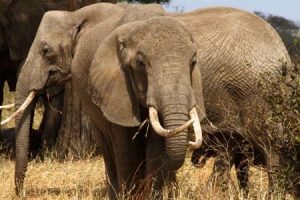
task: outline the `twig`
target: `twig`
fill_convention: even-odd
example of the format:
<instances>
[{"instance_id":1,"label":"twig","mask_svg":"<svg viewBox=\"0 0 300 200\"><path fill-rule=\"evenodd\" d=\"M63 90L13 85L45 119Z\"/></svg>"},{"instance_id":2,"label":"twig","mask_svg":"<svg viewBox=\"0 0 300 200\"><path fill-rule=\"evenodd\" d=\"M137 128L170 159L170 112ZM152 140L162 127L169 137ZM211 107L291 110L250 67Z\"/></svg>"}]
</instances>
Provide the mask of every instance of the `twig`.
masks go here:
<instances>
[{"instance_id":1,"label":"twig","mask_svg":"<svg viewBox=\"0 0 300 200\"><path fill-rule=\"evenodd\" d=\"M146 139L148 137L148 133L150 124L148 122L146 131L145 135Z\"/></svg>"},{"instance_id":2,"label":"twig","mask_svg":"<svg viewBox=\"0 0 300 200\"><path fill-rule=\"evenodd\" d=\"M205 118L206 120L212 128L217 129L219 128L215 126L214 126L212 122L208 119L206 115L198 105L196 105L196 107L201 113Z\"/></svg>"},{"instance_id":3,"label":"twig","mask_svg":"<svg viewBox=\"0 0 300 200\"><path fill-rule=\"evenodd\" d=\"M62 111L58 110L53 106L52 105L50 101L50 97L48 93L47 95L47 99L49 104L50 109L60 114L61 115L62 115Z\"/></svg>"},{"instance_id":4,"label":"twig","mask_svg":"<svg viewBox=\"0 0 300 200\"><path fill-rule=\"evenodd\" d=\"M148 121L148 119L147 119L143 121L140 125L137 132L136 132L132 138L132 142L134 140L139 133L143 127ZM149 123L148 122L148 124L149 124Z\"/></svg>"}]
</instances>

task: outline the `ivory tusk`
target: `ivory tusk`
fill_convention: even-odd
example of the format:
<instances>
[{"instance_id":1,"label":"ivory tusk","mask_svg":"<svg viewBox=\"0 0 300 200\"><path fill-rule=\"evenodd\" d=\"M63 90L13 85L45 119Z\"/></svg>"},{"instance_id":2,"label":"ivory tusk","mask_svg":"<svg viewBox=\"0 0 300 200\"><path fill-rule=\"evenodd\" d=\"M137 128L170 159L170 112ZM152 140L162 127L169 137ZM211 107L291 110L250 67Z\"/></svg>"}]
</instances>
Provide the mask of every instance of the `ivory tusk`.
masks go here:
<instances>
[{"instance_id":1,"label":"ivory tusk","mask_svg":"<svg viewBox=\"0 0 300 200\"><path fill-rule=\"evenodd\" d=\"M11 109L15 107L15 104L8 104L10 105L6 105L0 106L0 110L3 109Z\"/></svg>"},{"instance_id":2,"label":"ivory tusk","mask_svg":"<svg viewBox=\"0 0 300 200\"><path fill-rule=\"evenodd\" d=\"M26 99L22 105L21 105L19 109L10 116L3 121L2 120L1 125L3 125L7 123L13 119L19 114L21 113L27 108L34 98L36 93L33 91L29 93Z\"/></svg>"},{"instance_id":3,"label":"ivory tusk","mask_svg":"<svg viewBox=\"0 0 300 200\"><path fill-rule=\"evenodd\" d=\"M155 108L153 107L149 107L149 112L150 122L155 132L159 135L165 137L170 137L175 135L181 132L190 126L194 121L194 119L192 119L187 122L183 125L172 130L168 130L163 128L160 123L158 118L158 114Z\"/></svg>"},{"instance_id":4,"label":"ivory tusk","mask_svg":"<svg viewBox=\"0 0 300 200\"><path fill-rule=\"evenodd\" d=\"M197 112L196 107L192 107L194 108L190 111L190 115L191 119L194 119L193 126L194 131L195 135L195 142L189 141L189 143L190 147L196 149L201 147L202 141L203 140L202 135L202 131L199 118Z\"/></svg>"}]
</instances>

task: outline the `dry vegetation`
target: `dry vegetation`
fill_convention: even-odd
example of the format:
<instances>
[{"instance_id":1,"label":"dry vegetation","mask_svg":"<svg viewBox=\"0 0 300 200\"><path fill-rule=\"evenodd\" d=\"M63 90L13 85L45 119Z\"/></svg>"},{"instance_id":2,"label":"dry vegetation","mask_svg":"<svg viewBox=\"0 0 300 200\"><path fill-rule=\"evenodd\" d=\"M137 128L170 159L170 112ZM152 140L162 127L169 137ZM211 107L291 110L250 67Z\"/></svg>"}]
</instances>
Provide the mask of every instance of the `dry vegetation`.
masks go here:
<instances>
[{"instance_id":1,"label":"dry vegetation","mask_svg":"<svg viewBox=\"0 0 300 200\"><path fill-rule=\"evenodd\" d=\"M105 175L103 159L99 157L77 161L58 162L50 158L42 162L34 161L30 162L27 173L25 185L27 199L107 199ZM191 199L231 199L235 198L244 199L264 199L267 193L267 178L266 173L261 170L251 168L250 190L249 197L243 197L241 192L237 193L236 191L231 190L224 192L220 191L219 188L207 188L206 184L212 169L212 159L207 163L205 167L201 169L197 169L192 166L188 158L183 168L179 171L178 176L180 191L179 196L176 198L180 200ZM0 157L0 199L16 199L14 188L14 161L1 159ZM236 181L234 180L234 187L236 187ZM231 176L234 177L234 172Z\"/></svg>"}]
</instances>

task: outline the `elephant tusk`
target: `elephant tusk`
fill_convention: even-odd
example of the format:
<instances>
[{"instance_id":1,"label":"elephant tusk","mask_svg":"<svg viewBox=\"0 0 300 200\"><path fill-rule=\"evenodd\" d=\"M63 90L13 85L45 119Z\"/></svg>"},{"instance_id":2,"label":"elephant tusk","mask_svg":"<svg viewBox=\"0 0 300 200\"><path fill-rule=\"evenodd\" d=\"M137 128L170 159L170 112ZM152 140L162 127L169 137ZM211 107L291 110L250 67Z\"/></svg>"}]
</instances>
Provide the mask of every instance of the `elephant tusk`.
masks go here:
<instances>
[{"instance_id":1,"label":"elephant tusk","mask_svg":"<svg viewBox=\"0 0 300 200\"><path fill-rule=\"evenodd\" d=\"M10 105L6 105L0 106L0 110L3 109L11 109L15 107L15 104L8 104Z\"/></svg>"},{"instance_id":2,"label":"elephant tusk","mask_svg":"<svg viewBox=\"0 0 300 200\"><path fill-rule=\"evenodd\" d=\"M200 148L200 147L202 143L202 131L199 118L197 112L196 107L192 107L194 108L190 111L190 115L191 119L194 119L193 126L194 131L195 135L195 142L189 141L189 143L190 147L195 149Z\"/></svg>"},{"instance_id":3,"label":"elephant tusk","mask_svg":"<svg viewBox=\"0 0 300 200\"><path fill-rule=\"evenodd\" d=\"M161 125L159 121L158 116L157 110L153 107L149 107L149 112L150 122L155 132L159 135L163 137L170 137L175 135L181 132L189 127L194 121L194 119L192 119L187 122L183 125L172 130L170 130L164 129Z\"/></svg>"},{"instance_id":4,"label":"elephant tusk","mask_svg":"<svg viewBox=\"0 0 300 200\"><path fill-rule=\"evenodd\" d=\"M3 125L7 123L16 117L16 116L24 111L32 101L34 98L36 93L34 92L36 91L33 91L29 93L26 99L22 105L21 105L19 109L10 116L3 121L2 120L1 125Z\"/></svg>"}]
</instances>

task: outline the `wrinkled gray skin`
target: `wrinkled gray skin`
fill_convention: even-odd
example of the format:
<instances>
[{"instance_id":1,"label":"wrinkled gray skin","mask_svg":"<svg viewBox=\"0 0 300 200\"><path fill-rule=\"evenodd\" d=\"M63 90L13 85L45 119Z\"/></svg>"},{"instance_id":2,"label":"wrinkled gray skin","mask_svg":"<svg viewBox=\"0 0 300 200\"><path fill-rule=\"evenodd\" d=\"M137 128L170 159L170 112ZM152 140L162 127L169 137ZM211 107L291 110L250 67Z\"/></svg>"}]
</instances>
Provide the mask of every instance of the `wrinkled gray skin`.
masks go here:
<instances>
[{"instance_id":1,"label":"wrinkled gray skin","mask_svg":"<svg viewBox=\"0 0 300 200\"><path fill-rule=\"evenodd\" d=\"M268 72L276 75L281 68L283 62L290 66L291 62L287 51L282 41L279 36L269 24L253 14L231 8L212 8L208 9L202 9L192 12L173 16L184 22L194 35L195 40L198 45L199 64L201 69L203 81L203 93L207 117L217 128L216 130L208 125L202 127L209 132L225 132L231 130L240 134L254 145L263 154L267 170L272 172L279 164L280 156L284 156L273 151L264 130L260 129L254 125L255 120L262 116L256 115L258 108L263 108L264 106L260 97L260 92L257 86L261 78L261 74ZM270 184L274 183L274 177L275 173L269 173ZM231 169L227 166L221 170Z\"/></svg>"},{"instance_id":2,"label":"wrinkled gray skin","mask_svg":"<svg viewBox=\"0 0 300 200\"><path fill-rule=\"evenodd\" d=\"M116 27L120 24L125 23L121 20L135 20L135 16L147 16L150 10L156 15L164 11L156 5L148 7L140 6L145 9L139 12L137 9L130 10L130 12L124 12L124 8L111 4L102 3L85 7L75 12L57 11L47 12L44 16L41 23L34 41L32 45L28 56L20 74L17 86L16 101L17 108L22 104L30 91L40 92L45 90L49 91L53 87L57 87L63 84L71 78L71 64L74 57L77 53L85 44L92 49L94 48L101 36L97 35L93 35L85 38L84 35L93 27L108 18L116 15L120 19L108 25L109 28L103 27L104 31L110 32L112 27ZM16 119L17 124L16 155L16 169L15 173L16 193L21 194L23 187L23 183L27 166L29 126L31 122L32 110L35 103L33 103ZM88 62L92 59L92 55L87 52L80 59ZM36 70L29 70L32 66Z\"/></svg>"}]
</instances>

